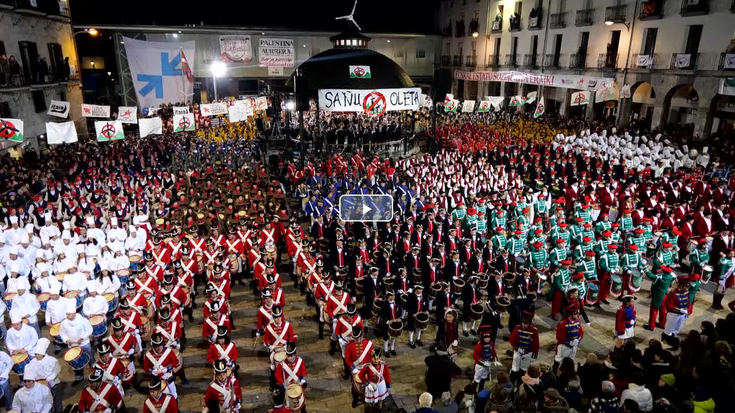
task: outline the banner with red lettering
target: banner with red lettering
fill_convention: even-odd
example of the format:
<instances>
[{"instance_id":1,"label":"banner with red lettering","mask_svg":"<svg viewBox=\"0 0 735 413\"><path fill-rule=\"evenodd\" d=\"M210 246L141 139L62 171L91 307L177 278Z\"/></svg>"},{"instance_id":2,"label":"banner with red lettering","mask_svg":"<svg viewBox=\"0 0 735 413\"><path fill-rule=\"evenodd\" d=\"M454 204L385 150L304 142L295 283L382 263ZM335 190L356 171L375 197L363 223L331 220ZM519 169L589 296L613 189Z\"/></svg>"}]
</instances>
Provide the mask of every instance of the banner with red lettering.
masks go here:
<instances>
[{"instance_id":1,"label":"banner with red lettering","mask_svg":"<svg viewBox=\"0 0 735 413\"><path fill-rule=\"evenodd\" d=\"M490 71L476 71L472 72L459 70L454 70L454 78L459 80L474 81L491 81L517 83L548 86L565 88L583 90L594 90L610 88L614 82L614 78L606 78L572 75L542 74L529 73L513 71L502 71L498 72Z\"/></svg>"}]
</instances>

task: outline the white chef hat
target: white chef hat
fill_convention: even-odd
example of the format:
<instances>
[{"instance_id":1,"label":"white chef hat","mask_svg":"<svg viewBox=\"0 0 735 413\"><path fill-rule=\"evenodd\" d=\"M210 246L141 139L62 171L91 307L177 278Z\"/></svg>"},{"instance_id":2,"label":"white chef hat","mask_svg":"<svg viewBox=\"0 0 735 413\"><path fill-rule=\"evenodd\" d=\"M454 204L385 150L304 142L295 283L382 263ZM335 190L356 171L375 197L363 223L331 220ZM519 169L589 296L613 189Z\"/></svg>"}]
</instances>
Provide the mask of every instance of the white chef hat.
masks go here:
<instances>
[{"instance_id":1,"label":"white chef hat","mask_svg":"<svg viewBox=\"0 0 735 413\"><path fill-rule=\"evenodd\" d=\"M20 236L20 243L23 244L28 244L30 241L30 239L27 233L25 232L23 232Z\"/></svg>"},{"instance_id":2,"label":"white chef hat","mask_svg":"<svg viewBox=\"0 0 735 413\"><path fill-rule=\"evenodd\" d=\"M34 225L32 223L28 223L25 227L25 230L27 234L32 234L34 230Z\"/></svg>"},{"instance_id":3,"label":"white chef hat","mask_svg":"<svg viewBox=\"0 0 735 413\"><path fill-rule=\"evenodd\" d=\"M16 245L10 248L9 254L18 255L20 248Z\"/></svg>"},{"instance_id":4,"label":"white chef hat","mask_svg":"<svg viewBox=\"0 0 735 413\"><path fill-rule=\"evenodd\" d=\"M68 221L64 221L62 224L64 230L70 230L71 228L71 223Z\"/></svg>"},{"instance_id":5,"label":"white chef hat","mask_svg":"<svg viewBox=\"0 0 735 413\"><path fill-rule=\"evenodd\" d=\"M77 311L76 305L76 301L74 300L68 300L66 304L66 312L67 314L76 313Z\"/></svg>"},{"instance_id":6,"label":"white chef hat","mask_svg":"<svg viewBox=\"0 0 735 413\"><path fill-rule=\"evenodd\" d=\"M60 284L53 284L50 289L50 293L54 295L59 295L61 287Z\"/></svg>"},{"instance_id":7,"label":"white chef hat","mask_svg":"<svg viewBox=\"0 0 735 413\"><path fill-rule=\"evenodd\" d=\"M9 313L11 321L11 324L17 324L21 322L22 320L21 314L17 311L15 311L11 310Z\"/></svg>"},{"instance_id":8,"label":"white chef hat","mask_svg":"<svg viewBox=\"0 0 735 413\"><path fill-rule=\"evenodd\" d=\"M682 152L681 151L677 149L675 152L676 157L678 158L682 158L684 156Z\"/></svg>"},{"instance_id":9,"label":"white chef hat","mask_svg":"<svg viewBox=\"0 0 735 413\"><path fill-rule=\"evenodd\" d=\"M52 220L52 214L49 212L48 212L44 214L44 220L47 222L51 222Z\"/></svg>"},{"instance_id":10,"label":"white chef hat","mask_svg":"<svg viewBox=\"0 0 735 413\"><path fill-rule=\"evenodd\" d=\"M702 152L703 154L707 154L708 152L708 146L707 148L706 146L702 148Z\"/></svg>"},{"instance_id":11,"label":"white chef hat","mask_svg":"<svg viewBox=\"0 0 735 413\"><path fill-rule=\"evenodd\" d=\"M26 381L35 381L37 378L37 373L36 373L31 369L26 369L28 370L24 371L23 380Z\"/></svg>"},{"instance_id":12,"label":"white chef hat","mask_svg":"<svg viewBox=\"0 0 735 413\"><path fill-rule=\"evenodd\" d=\"M116 217L112 217L111 220L111 224L113 225L117 225L118 223L118 221Z\"/></svg>"},{"instance_id":13,"label":"white chef hat","mask_svg":"<svg viewBox=\"0 0 735 413\"><path fill-rule=\"evenodd\" d=\"M10 219L10 223L13 224L17 224L18 222L18 217L16 216L11 216Z\"/></svg>"},{"instance_id":14,"label":"white chef hat","mask_svg":"<svg viewBox=\"0 0 735 413\"><path fill-rule=\"evenodd\" d=\"M29 281L28 281L27 277L18 277L17 282L17 289L20 290L28 290L30 287Z\"/></svg>"},{"instance_id":15,"label":"white chef hat","mask_svg":"<svg viewBox=\"0 0 735 413\"><path fill-rule=\"evenodd\" d=\"M135 226L131 225L129 227L129 231L130 233L137 232L137 228L136 230Z\"/></svg>"},{"instance_id":16,"label":"white chef hat","mask_svg":"<svg viewBox=\"0 0 735 413\"><path fill-rule=\"evenodd\" d=\"M35 354L45 354L50 344L50 342L47 338L43 337L42 337L38 339L35 349Z\"/></svg>"},{"instance_id":17,"label":"white chef hat","mask_svg":"<svg viewBox=\"0 0 735 413\"><path fill-rule=\"evenodd\" d=\"M89 293L96 293L97 291L96 285L96 281L92 280L88 281L87 280L86 286Z\"/></svg>"},{"instance_id":18,"label":"white chef hat","mask_svg":"<svg viewBox=\"0 0 735 413\"><path fill-rule=\"evenodd\" d=\"M86 219L86 223L90 225L93 225L94 223L94 217L90 216L89 215Z\"/></svg>"},{"instance_id":19,"label":"white chef hat","mask_svg":"<svg viewBox=\"0 0 735 413\"><path fill-rule=\"evenodd\" d=\"M6 241L6 233L4 232L0 232L0 243L5 243Z\"/></svg>"},{"instance_id":20,"label":"white chef hat","mask_svg":"<svg viewBox=\"0 0 735 413\"><path fill-rule=\"evenodd\" d=\"M47 271L48 271L46 263L42 262L35 264L37 270L41 273Z\"/></svg>"},{"instance_id":21,"label":"white chef hat","mask_svg":"<svg viewBox=\"0 0 735 413\"><path fill-rule=\"evenodd\" d=\"M71 234L69 230L64 230L62 233L62 237L61 235L62 240L70 240L72 239Z\"/></svg>"}]
</instances>

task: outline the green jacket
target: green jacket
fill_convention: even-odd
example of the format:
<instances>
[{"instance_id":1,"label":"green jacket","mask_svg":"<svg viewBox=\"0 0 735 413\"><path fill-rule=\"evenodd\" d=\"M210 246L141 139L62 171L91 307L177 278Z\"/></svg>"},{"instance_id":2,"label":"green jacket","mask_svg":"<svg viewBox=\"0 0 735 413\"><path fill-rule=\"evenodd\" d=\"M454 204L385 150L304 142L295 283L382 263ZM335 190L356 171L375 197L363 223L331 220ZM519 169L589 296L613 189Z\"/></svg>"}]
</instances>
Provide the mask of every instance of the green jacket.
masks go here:
<instances>
[{"instance_id":1,"label":"green jacket","mask_svg":"<svg viewBox=\"0 0 735 413\"><path fill-rule=\"evenodd\" d=\"M599 266L602 271L606 272L610 272L620 267L618 253L608 252L601 255L599 261Z\"/></svg>"},{"instance_id":2,"label":"green jacket","mask_svg":"<svg viewBox=\"0 0 735 413\"><path fill-rule=\"evenodd\" d=\"M693 413L713 413L715 408L715 403L712 398L703 401L699 401L691 400L694 407Z\"/></svg>"},{"instance_id":3,"label":"green jacket","mask_svg":"<svg viewBox=\"0 0 735 413\"><path fill-rule=\"evenodd\" d=\"M563 268L558 268L552 277L552 283L549 294L552 299L555 291L559 290L565 292L571 281L571 271Z\"/></svg>"},{"instance_id":4,"label":"green jacket","mask_svg":"<svg viewBox=\"0 0 735 413\"><path fill-rule=\"evenodd\" d=\"M709 253L705 250L703 251L698 248L696 248L689 253L689 257L690 263L692 267L699 268L703 267L703 266L708 264L710 258Z\"/></svg>"},{"instance_id":5,"label":"green jacket","mask_svg":"<svg viewBox=\"0 0 735 413\"><path fill-rule=\"evenodd\" d=\"M651 306L657 309L661 307L662 303L667 295L674 280L674 277L672 273L668 273L654 274L646 271L646 274L653 282L651 286Z\"/></svg>"},{"instance_id":6,"label":"green jacket","mask_svg":"<svg viewBox=\"0 0 735 413\"><path fill-rule=\"evenodd\" d=\"M722 257L719 262L719 270L718 275L721 277L728 273L728 272L732 272L735 267L735 258Z\"/></svg>"}]
</instances>

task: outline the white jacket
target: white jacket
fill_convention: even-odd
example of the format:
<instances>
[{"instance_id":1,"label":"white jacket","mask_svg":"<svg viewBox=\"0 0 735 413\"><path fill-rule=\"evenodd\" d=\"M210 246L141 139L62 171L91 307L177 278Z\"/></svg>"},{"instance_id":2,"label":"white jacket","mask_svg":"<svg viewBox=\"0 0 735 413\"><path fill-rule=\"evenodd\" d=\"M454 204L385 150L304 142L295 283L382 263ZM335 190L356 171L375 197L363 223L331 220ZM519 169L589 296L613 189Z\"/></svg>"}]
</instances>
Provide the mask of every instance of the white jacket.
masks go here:
<instances>
[{"instance_id":1,"label":"white jacket","mask_svg":"<svg viewBox=\"0 0 735 413\"><path fill-rule=\"evenodd\" d=\"M637 402L641 412L649 412L653 410L653 398L651 392L644 385L638 385L634 383L630 383L627 389L623 391L620 400L620 407L623 406L625 401L629 399Z\"/></svg>"}]
</instances>

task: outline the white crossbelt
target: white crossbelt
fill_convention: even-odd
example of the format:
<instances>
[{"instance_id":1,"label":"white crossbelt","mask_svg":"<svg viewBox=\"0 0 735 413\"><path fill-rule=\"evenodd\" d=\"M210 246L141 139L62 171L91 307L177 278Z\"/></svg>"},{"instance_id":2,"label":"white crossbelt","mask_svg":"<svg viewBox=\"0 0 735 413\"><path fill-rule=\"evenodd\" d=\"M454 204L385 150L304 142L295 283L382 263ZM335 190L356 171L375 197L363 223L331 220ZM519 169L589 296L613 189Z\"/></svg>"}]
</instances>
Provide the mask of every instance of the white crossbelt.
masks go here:
<instances>
[{"instance_id":1,"label":"white crossbelt","mask_svg":"<svg viewBox=\"0 0 735 413\"><path fill-rule=\"evenodd\" d=\"M104 399L112 385L106 384L103 390L98 394L89 387L86 389L91 396L94 400L89 410L90 412L94 412L97 407L101 405L106 408L110 408L110 403Z\"/></svg>"},{"instance_id":2,"label":"white crossbelt","mask_svg":"<svg viewBox=\"0 0 735 413\"><path fill-rule=\"evenodd\" d=\"M283 371L286 373L287 377L284 377L284 381L286 386L291 383L299 383L300 379L298 378L297 373L301 366L303 359L299 358L293 370L284 362L281 363Z\"/></svg>"},{"instance_id":3,"label":"white crossbelt","mask_svg":"<svg viewBox=\"0 0 735 413\"><path fill-rule=\"evenodd\" d=\"M146 401L146 405L152 413L163 413L166 411L171 399L172 399L172 396L168 395L164 394L165 399L161 406L160 410L155 408L155 407L149 398Z\"/></svg>"},{"instance_id":4,"label":"white crossbelt","mask_svg":"<svg viewBox=\"0 0 735 413\"><path fill-rule=\"evenodd\" d=\"M271 334L271 335L275 337L275 340L272 346L279 347L282 345L284 346L288 343L284 338L288 329L290 325L289 322L284 322L283 325L282 330L280 334L276 334L273 328L271 323L266 328Z\"/></svg>"}]
</instances>

